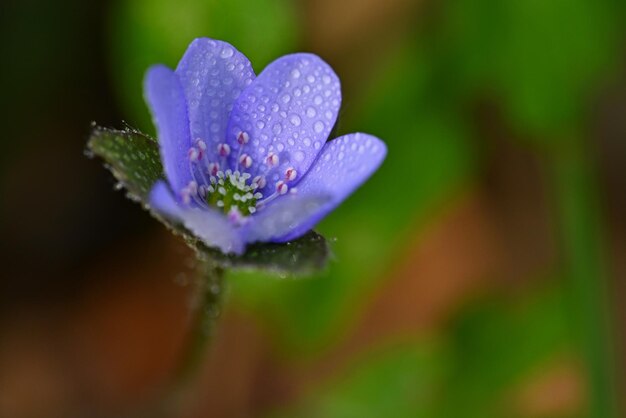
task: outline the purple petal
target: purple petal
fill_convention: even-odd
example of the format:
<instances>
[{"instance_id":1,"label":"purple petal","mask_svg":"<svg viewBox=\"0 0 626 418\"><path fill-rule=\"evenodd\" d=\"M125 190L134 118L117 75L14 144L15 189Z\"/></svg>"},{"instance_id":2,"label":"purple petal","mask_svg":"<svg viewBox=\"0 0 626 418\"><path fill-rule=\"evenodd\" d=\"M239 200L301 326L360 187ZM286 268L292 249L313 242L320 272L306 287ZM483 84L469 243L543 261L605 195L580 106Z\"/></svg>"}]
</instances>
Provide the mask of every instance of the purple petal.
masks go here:
<instances>
[{"instance_id":1,"label":"purple petal","mask_svg":"<svg viewBox=\"0 0 626 418\"><path fill-rule=\"evenodd\" d=\"M182 224L191 232L205 243L208 247L216 247L225 253L232 253L241 254L245 248L245 244L242 239L238 229L234 227L221 213L211 209L202 209L195 207L186 207L179 204L165 182L159 181L153 188L150 195L150 203L154 210L166 217Z\"/></svg>"},{"instance_id":2,"label":"purple petal","mask_svg":"<svg viewBox=\"0 0 626 418\"><path fill-rule=\"evenodd\" d=\"M387 150L385 144L376 137L361 133L355 133L339 137L327 143L319 156L307 174L296 186L298 191L297 195L301 197L317 196L327 194L332 197L329 201L284 235L273 239L278 242L284 242L297 238L315 226L327 214L337 206L376 171L386 156Z\"/></svg>"},{"instance_id":3,"label":"purple petal","mask_svg":"<svg viewBox=\"0 0 626 418\"><path fill-rule=\"evenodd\" d=\"M208 147L207 151L210 160L215 159L217 144L225 141L225 135L229 116L235 101L241 93L252 81L256 77L248 59L231 45L225 42L204 38L198 38L191 43L177 67L176 73L181 81L187 99L192 140L201 139L205 141Z\"/></svg>"},{"instance_id":4,"label":"purple petal","mask_svg":"<svg viewBox=\"0 0 626 418\"><path fill-rule=\"evenodd\" d=\"M336 75L329 65L314 54L295 54L282 57L268 65L252 84L248 86L235 103L228 126L227 139L234 151L231 155L231 166L236 165L239 146L236 140L238 133L242 131L249 133L250 142L241 150L252 158L252 165L247 171L253 175L262 174L266 176L267 186L261 192L266 195L274 191L276 181L284 177L286 169L290 167L295 168L298 178L304 175L322 148L336 120L341 101L340 83ZM266 164L270 152L278 155L278 164L272 168Z\"/></svg>"},{"instance_id":5,"label":"purple petal","mask_svg":"<svg viewBox=\"0 0 626 418\"><path fill-rule=\"evenodd\" d=\"M166 175L172 187L176 190L180 190L188 184L191 178L187 157L187 153L191 145L187 108L184 93L177 76L173 71L161 64L150 68L146 75L144 83L144 93L152 114L157 131L161 157Z\"/></svg>"},{"instance_id":6,"label":"purple petal","mask_svg":"<svg viewBox=\"0 0 626 418\"><path fill-rule=\"evenodd\" d=\"M304 196L290 195L277 199L270 203L251 218L249 223L245 225L242 235L245 241L250 243L259 241L263 242L268 241L273 241L288 234L293 230L297 228L320 210L330 201L331 197L326 194L321 194L316 196L310 195Z\"/></svg>"}]
</instances>

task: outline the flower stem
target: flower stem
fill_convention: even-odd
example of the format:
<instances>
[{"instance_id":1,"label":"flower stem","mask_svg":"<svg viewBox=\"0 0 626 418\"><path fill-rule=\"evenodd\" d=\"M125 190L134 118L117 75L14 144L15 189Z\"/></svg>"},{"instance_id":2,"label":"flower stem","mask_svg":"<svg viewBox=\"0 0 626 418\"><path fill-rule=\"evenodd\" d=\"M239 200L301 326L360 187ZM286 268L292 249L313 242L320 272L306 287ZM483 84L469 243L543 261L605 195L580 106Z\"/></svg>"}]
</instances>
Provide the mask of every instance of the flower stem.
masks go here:
<instances>
[{"instance_id":1,"label":"flower stem","mask_svg":"<svg viewBox=\"0 0 626 418\"><path fill-rule=\"evenodd\" d=\"M222 268L216 265L210 258L199 255L198 262L195 292L190 325L187 342L181 355L181 361L176 369L165 396L160 403L160 411L159 416L178 416L180 411L185 407L194 383L202 369L202 365L207 353L208 346L214 331L215 320L219 316L224 273Z\"/></svg>"},{"instance_id":2,"label":"flower stem","mask_svg":"<svg viewBox=\"0 0 626 418\"><path fill-rule=\"evenodd\" d=\"M606 254L603 244L601 213L598 206L599 198L592 162L585 150L584 141L575 139L556 155L554 161L554 177L557 194L557 202L561 223L561 230L569 294L571 301L572 316L585 363L589 390L589 408L587 416L595 418L617 418L613 349L610 316L610 299L608 295L609 277L605 263Z\"/></svg>"}]
</instances>

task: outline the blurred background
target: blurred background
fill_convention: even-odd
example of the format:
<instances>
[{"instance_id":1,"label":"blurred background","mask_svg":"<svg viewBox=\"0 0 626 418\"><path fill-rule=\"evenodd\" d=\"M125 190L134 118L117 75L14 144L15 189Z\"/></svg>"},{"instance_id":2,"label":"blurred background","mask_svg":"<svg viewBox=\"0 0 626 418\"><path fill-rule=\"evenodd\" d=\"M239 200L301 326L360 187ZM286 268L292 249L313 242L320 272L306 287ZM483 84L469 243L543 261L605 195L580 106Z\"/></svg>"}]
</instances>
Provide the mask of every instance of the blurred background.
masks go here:
<instances>
[{"instance_id":1,"label":"blurred background","mask_svg":"<svg viewBox=\"0 0 626 418\"><path fill-rule=\"evenodd\" d=\"M225 303L198 383L187 393L181 417L439 417L444 418L617 417L625 415L626 229L626 35L624 3L618 0L228 0L148 0L88 1L4 0L0 5L0 249L0 417L131 417L158 397L181 352L189 322L191 251L120 192L109 172L83 154L91 123L121 128L124 121L149 133L153 131L142 96L142 76L148 66L159 61L174 67L192 38L204 36L227 40L249 57L257 73L281 54L299 51L316 52L333 66L342 81L344 101L337 132L366 131L387 142L389 155L379 173L317 228L330 239L334 256L327 270L305 280L252 273L228 273Z\"/></svg>"}]
</instances>

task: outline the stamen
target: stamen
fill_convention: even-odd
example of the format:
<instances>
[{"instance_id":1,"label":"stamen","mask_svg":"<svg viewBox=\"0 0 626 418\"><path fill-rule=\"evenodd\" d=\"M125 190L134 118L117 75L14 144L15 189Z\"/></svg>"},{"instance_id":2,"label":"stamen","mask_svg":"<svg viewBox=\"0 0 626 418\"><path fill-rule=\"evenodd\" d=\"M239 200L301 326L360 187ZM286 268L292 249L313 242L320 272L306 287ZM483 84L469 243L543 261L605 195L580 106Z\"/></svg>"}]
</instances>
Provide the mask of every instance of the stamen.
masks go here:
<instances>
[{"instance_id":1,"label":"stamen","mask_svg":"<svg viewBox=\"0 0 626 418\"><path fill-rule=\"evenodd\" d=\"M249 155L245 154L242 154L239 159L239 163L246 169L251 167L253 161L251 157Z\"/></svg>"},{"instance_id":2,"label":"stamen","mask_svg":"<svg viewBox=\"0 0 626 418\"><path fill-rule=\"evenodd\" d=\"M229 155L231 151L230 147L228 144L224 143L219 143L217 146L217 151L220 156L225 157Z\"/></svg>"},{"instance_id":3,"label":"stamen","mask_svg":"<svg viewBox=\"0 0 626 418\"><path fill-rule=\"evenodd\" d=\"M279 195L283 195L287 193L289 189L289 187L285 182L281 180L276 183L276 191Z\"/></svg>"},{"instance_id":4,"label":"stamen","mask_svg":"<svg viewBox=\"0 0 626 418\"><path fill-rule=\"evenodd\" d=\"M296 179L297 175L297 172L292 166L285 171L285 179L288 181L292 181Z\"/></svg>"},{"instance_id":5,"label":"stamen","mask_svg":"<svg viewBox=\"0 0 626 418\"><path fill-rule=\"evenodd\" d=\"M266 180L264 176L256 176L253 180L252 182L252 186L256 188L260 188L261 189L265 187L266 185Z\"/></svg>"},{"instance_id":6,"label":"stamen","mask_svg":"<svg viewBox=\"0 0 626 418\"><path fill-rule=\"evenodd\" d=\"M270 153L267 157L266 160L268 165L271 167L275 166L279 164L279 159L278 155L274 153Z\"/></svg>"},{"instance_id":7,"label":"stamen","mask_svg":"<svg viewBox=\"0 0 626 418\"><path fill-rule=\"evenodd\" d=\"M199 160L200 156L200 152L197 148L193 147L188 150L188 158L190 162L195 162Z\"/></svg>"},{"instance_id":8,"label":"stamen","mask_svg":"<svg viewBox=\"0 0 626 418\"><path fill-rule=\"evenodd\" d=\"M200 154L199 158L202 158L202 154L203 156L205 152L207 148L207 147L206 143L201 139L199 137L196 141L196 146L200 152Z\"/></svg>"},{"instance_id":9,"label":"stamen","mask_svg":"<svg viewBox=\"0 0 626 418\"><path fill-rule=\"evenodd\" d=\"M207 171L209 175L213 177L217 175L217 174L220 169L220 167L219 163L215 162L216 163L210 163L209 162Z\"/></svg>"},{"instance_id":10,"label":"stamen","mask_svg":"<svg viewBox=\"0 0 626 418\"><path fill-rule=\"evenodd\" d=\"M247 132L243 131L241 131L237 136L237 140L240 145L243 145L248 143L249 141L249 136Z\"/></svg>"}]
</instances>

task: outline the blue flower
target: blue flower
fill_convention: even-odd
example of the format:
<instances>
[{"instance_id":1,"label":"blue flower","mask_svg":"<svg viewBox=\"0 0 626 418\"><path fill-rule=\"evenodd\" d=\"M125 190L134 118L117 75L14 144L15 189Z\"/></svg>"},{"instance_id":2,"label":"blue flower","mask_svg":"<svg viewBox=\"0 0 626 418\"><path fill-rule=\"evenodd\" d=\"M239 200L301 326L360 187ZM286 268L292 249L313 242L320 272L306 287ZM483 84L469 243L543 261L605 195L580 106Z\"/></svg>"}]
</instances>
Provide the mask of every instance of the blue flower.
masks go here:
<instances>
[{"instance_id":1,"label":"blue flower","mask_svg":"<svg viewBox=\"0 0 626 418\"><path fill-rule=\"evenodd\" d=\"M363 133L349 134L326 142L336 120L341 101L340 81L330 66L316 55L301 53L283 56L270 64L256 77L248 59L228 43L200 37L191 43L175 71L161 65L152 66L146 74L144 90L157 130L160 152L167 180L156 183L150 194L150 206L160 214L182 225L210 247L216 247L225 252L242 253L249 242L285 242L303 235L346 198L379 167L386 155L386 145L377 138Z\"/></svg>"}]
</instances>

